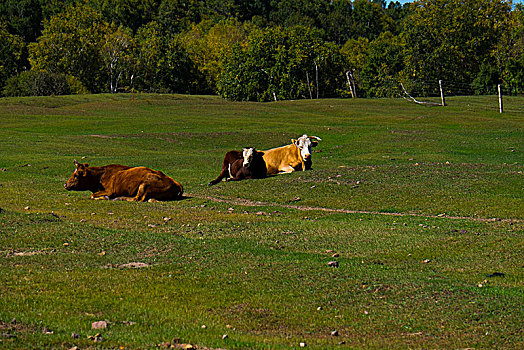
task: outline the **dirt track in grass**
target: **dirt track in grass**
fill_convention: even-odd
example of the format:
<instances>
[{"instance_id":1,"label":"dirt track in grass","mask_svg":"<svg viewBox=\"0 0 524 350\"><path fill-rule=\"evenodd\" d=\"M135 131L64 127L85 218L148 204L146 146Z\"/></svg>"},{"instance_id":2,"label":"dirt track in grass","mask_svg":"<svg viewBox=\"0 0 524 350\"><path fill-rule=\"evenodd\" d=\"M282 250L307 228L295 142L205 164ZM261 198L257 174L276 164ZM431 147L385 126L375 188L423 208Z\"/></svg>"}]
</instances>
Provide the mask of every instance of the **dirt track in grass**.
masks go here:
<instances>
[{"instance_id":1,"label":"dirt track in grass","mask_svg":"<svg viewBox=\"0 0 524 350\"><path fill-rule=\"evenodd\" d=\"M465 220L481 222L502 222L519 223L524 222L524 220L518 219L509 219L461 216L453 216L444 214L432 215L413 213L383 212L375 211L357 210L334 208L303 206L295 204L281 204L243 199L239 198L222 198L192 194L187 194L187 196L204 199L215 202L226 203L233 205L238 205L252 207L277 207L300 210L301 211L318 211L334 213L357 214L367 214L400 217L411 217L434 218L441 218L457 220Z\"/></svg>"}]
</instances>

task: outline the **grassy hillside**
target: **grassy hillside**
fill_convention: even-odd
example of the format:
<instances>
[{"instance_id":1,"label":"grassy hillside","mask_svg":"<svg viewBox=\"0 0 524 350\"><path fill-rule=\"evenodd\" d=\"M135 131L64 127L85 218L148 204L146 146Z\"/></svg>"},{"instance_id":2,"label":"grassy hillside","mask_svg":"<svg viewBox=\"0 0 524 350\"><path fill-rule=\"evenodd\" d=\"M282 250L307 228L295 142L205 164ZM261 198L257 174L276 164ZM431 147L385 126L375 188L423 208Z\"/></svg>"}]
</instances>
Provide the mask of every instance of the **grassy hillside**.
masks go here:
<instances>
[{"instance_id":1,"label":"grassy hillside","mask_svg":"<svg viewBox=\"0 0 524 350\"><path fill-rule=\"evenodd\" d=\"M524 206L523 165L524 115L470 108L488 103L489 97L450 98L446 108L414 105L401 100L322 100L269 103L231 103L215 97L170 95L94 95L80 96L0 99L0 329L0 348L149 348L179 341L200 348L298 348L303 341L309 348L396 348L419 347L456 348L523 347L523 220ZM67 192L62 186L74 170L73 159L97 166L115 163L159 169L183 184L187 199L175 202L141 203L89 200L90 192ZM253 145L262 150L282 145L305 133L323 138L313 154L313 170L270 178L206 186L220 171L222 156L229 150ZM524 97L506 100L506 106L523 106ZM106 320L109 328L93 330L92 322ZM102 343L87 338L100 332ZM330 261L338 261L338 267L327 266Z\"/></svg>"}]
</instances>

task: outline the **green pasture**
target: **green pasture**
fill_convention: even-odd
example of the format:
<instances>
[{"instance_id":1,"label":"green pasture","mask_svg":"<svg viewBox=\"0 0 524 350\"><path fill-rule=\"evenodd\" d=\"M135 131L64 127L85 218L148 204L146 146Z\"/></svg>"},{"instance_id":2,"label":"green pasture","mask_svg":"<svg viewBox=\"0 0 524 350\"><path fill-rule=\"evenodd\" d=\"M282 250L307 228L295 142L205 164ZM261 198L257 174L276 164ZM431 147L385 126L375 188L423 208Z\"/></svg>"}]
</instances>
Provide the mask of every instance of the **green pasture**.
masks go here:
<instances>
[{"instance_id":1,"label":"green pasture","mask_svg":"<svg viewBox=\"0 0 524 350\"><path fill-rule=\"evenodd\" d=\"M351 348L524 348L524 288L524 115L470 107L490 104L493 97L451 97L447 107L429 107L392 99L305 100L268 103L235 103L208 96L125 94L0 99L0 348L148 349L189 344L198 349L290 349L304 347L316 349ZM154 203L89 200L90 192L66 192L63 185L74 169L73 159L95 166L117 163L159 169L184 185L185 198L181 201ZM313 170L261 179L222 183L208 188L207 183L218 175L226 151L252 145L262 150L283 145L305 133L323 138L313 153ZM524 97L508 97L504 102L509 111L524 105ZM107 321L107 328L91 329L95 321Z\"/></svg>"}]
</instances>

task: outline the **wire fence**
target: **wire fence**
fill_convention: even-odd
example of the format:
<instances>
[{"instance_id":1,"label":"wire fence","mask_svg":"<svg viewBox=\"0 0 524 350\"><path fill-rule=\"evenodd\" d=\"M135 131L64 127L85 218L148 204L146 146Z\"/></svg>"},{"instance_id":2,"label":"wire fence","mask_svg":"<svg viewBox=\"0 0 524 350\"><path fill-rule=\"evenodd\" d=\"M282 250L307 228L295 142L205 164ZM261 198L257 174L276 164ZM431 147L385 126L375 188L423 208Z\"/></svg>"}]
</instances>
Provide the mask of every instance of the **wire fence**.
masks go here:
<instances>
[{"instance_id":1,"label":"wire fence","mask_svg":"<svg viewBox=\"0 0 524 350\"><path fill-rule=\"evenodd\" d=\"M449 81L426 81L418 80L401 84L402 92L400 96L412 102L421 104L436 105L459 106L471 110L490 110L505 113L509 113L524 114L524 95L516 93L516 89L505 85L481 86L471 83L465 83Z\"/></svg>"}]
</instances>

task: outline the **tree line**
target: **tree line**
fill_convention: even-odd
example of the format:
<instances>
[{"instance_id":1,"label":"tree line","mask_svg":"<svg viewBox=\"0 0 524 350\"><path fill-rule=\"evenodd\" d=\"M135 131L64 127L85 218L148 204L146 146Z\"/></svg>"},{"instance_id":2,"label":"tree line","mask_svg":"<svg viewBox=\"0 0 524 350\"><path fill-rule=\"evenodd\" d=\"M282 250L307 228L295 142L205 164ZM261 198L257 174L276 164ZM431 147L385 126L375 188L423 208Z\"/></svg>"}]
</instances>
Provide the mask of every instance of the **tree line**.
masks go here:
<instances>
[{"instance_id":1,"label":"tree line","mask_svg":"<svg viewBox=\"0 0 524 350\"><path fill-rule=\"evenodd\" d=\"M437 94L438 80L470 84L476 94L493 93L497 84L504 84L513 94L524 91L524 6L503 0L420 0L405 4L380 0L62 0L3 0L0 4L0 91L3 96L12 96L117 92L150 92L204 94L215 93L232 100L266 101L288 99L334 97L385 97L399 94L400 84L418 96Z\"/></svg>"}]
</instances>

